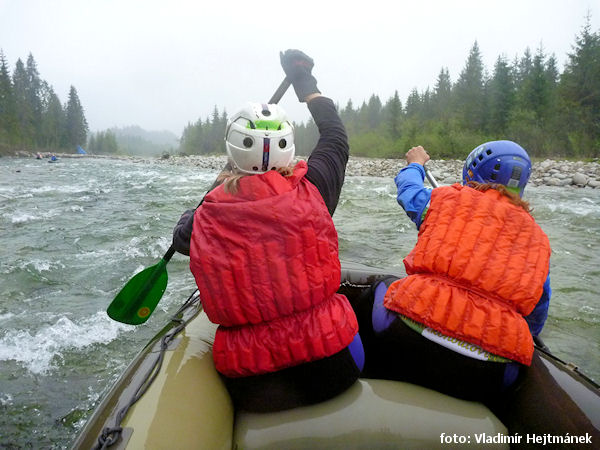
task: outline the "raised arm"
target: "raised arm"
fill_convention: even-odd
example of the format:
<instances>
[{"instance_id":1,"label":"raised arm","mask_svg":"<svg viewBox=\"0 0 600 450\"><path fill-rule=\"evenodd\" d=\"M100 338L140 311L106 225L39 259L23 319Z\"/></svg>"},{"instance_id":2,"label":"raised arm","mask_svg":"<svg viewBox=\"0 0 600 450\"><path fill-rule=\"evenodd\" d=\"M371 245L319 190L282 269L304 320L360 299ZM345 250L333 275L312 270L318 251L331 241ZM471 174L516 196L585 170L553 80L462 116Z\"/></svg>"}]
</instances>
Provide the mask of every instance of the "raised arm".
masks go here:
<instances>
[{"instance_id":1,"label":"raised arm","mask_svg":"<svg viewBox=\"0 0 600 450\"><path fill-rule=\"evenodd\" d=\"M431 189L424 187L424 182L425 174L424 165L430 158L425 150L421 145L410 149L406 155L407 166L402 169L395 178L395 182L397 187L397 200L411 220L412 220L419 229L431 197Z\"/></svg>"},{"instance_id":2,"label":"raised arm","mask_svg":"<svg viewBox=\"0 0 600 450\"><path fill-rule=\"evenodd\" d=\"M345 169L348 161L349 153L348 137L338 113L332 100L320 94L315 77L311 74L314 63L312 59L299 50L288 50L280 55L282 66L296 93L300 102L306 102L320 134L319 139L308 160L308 166L307 179L315 185L321 194L330 214L333 215L338 203L345 176Z\"/></svg>"}]
</instances>

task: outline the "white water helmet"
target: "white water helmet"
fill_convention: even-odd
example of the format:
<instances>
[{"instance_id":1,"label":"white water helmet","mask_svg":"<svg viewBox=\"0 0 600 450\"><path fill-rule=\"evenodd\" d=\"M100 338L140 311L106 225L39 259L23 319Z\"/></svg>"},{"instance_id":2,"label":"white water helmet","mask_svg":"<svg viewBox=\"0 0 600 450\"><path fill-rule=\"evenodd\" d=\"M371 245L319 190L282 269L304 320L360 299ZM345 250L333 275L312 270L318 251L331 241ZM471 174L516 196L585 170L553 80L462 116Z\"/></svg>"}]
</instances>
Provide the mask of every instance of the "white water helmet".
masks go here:
<instances>
[{"instance_id":1,"label":"white water helmet","mask_svg":"<svg viewBox=\"0 0 600 450\"><path fill-rule=\"evenodd\" d=\"M243 173L252 174L261 174L270 170L289 166L292 162L295 154L294 135L293 127L282 108L275 104L249 103L231 117L228 123L225 136L227 154L234 167Z\"/></svg>"},{"instance_id":2,"label":"white water helmet","mask_svg":"<svg viewBox=\"0 0 600 450\"><path fill-rule=\"evenodd\" d=\"M524 189L531 175L532 167L530 158L526 150L516 143L508 140L501 140L484 143L473 150L466 159L463 169L463 185L470 181L475 181L481 183L498 183L503 185L513 192L522 197Z\"/></svg>"}]
</instances>

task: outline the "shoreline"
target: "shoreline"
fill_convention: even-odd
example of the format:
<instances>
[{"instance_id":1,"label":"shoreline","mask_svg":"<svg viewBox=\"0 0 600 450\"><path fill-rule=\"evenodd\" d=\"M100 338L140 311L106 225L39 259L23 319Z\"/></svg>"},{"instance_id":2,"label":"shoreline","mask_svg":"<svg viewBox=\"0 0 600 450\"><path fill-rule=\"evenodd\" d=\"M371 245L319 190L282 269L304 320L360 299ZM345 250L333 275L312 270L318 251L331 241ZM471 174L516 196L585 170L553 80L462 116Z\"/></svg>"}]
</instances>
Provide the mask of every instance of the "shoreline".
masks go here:
<instances>
[{"instance_id":1,"label":"shoreline","mask_svg":"<svg viewBox=\"0 0 600 450\"><path fill-rule=\"evenodd\" d=\"M600 162L596 161L592 162L545 159L541 161L534 161L529 184L533 186L562 186L582 188L600 188ZM226 155L199 155L159 157L151 157L116 155L85 155L66 153L54 153L59 158L92 158L126 160L143 163L179 165L189 165L209 170L220 171L226 162ZM388 177L393 179L401 168L406 165L405 159L389 159L371 158L350 156L346 170L346 176ZM431 160L427 164L430 171L439 183L445 185L462 181L463 160ZM13 156L19 157L36 158L34 153L22 151L17 153ZM44 152L43 156L50 155Z\"/></svg>"}]
</instances>

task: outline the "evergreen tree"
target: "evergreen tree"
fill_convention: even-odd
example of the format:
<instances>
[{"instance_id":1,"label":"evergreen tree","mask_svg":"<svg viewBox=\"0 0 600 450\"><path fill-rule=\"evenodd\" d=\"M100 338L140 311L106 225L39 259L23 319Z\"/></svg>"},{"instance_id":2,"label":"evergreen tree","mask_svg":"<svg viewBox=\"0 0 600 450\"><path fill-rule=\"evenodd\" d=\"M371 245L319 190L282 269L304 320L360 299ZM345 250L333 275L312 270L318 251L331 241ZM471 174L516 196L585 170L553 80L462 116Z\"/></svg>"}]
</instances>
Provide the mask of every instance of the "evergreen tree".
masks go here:
<instances>
[{"instance_id":1,"label":"evergreen tree","mask_svg":"<svg viewBox=\"0 0 600 450\"><path fill-rule=\"evenodd\" d=\"M465 67L461 73L455 87L457 109L465 127L476 130L482 129L485 123L485 112L484 71L482 59L477 42L476 41L470 51Z\"/></svg>"},{"instance_id":2,"label":"evergreen tree","mask_svg":"<svg viewBox=\"0 0 600 450\"><path fill-rule=\"evenodd\" d=\"M488 90L490 111L488 128L493 132L500 133L505 133L510 114L514 106L515 98L515 90L514 81L511 69L505 56L499 56L495 63L493 76L489 83L489 92Z\"/></svg>"},{"instance_id":3,"label":"evergreen tree","mask_svg":"<svg viewBox=\"0 0 600 450\"><path fill-rule=\"evenodd\" d=\"M87 144L87 152L91 154L97 153L96 152L97 147L96 142L96 138L94 133L91 133Z\"/></svg>"},{"instance_id":4,"label":"evergreen tree","mask_svg":"<svg viewBox=\"0 0 600 450\"><path fill-rule=\"evenodd\" d=\"M0 48L0 149L5 148L14 143L14 139L17 134L18 121L17 116L16 103L11 79L7 62L3 52Z\"/></svg>"},{"instance_id":5,"label":"evergreen tree","mask_svg":"<svg viewBox=\"0 0 600 450\"><path fill-rule=\"evenodd\" d=\"M181 139L180 148L180 152L190 155L195 154L199 154L202 152L203 132L202 120L200 118L195 124L190 123L185 127Z\"/></svg>"},{"instance_id":6,"label":"evergreen tree","mask_svg":"<svg viewBox=\"0 0 600 450\"><path fill-rule=\"evenodd\" d=\"M18 129L15 136L18 143L31 147L34 143L35 130L33 124L33 113L29 99L29 87L28 75L22 60L18 58L13 75L13 80L14 96L16 107L16 113Z\"/></svg>"},{"instance_id":7,"label":"evergreen tree","mask_svg":"<svg viewBox=\"0 0 600 450\"><path fill-rule=\"evenodd\" d=\"M70 89L68 102L66 108L66 125L64 147L74 152L75 152L78 145L84 146L87 140L88 125L75 87L71 86Z\"/></svg>"},{"instance_id":8,"label":"evergreen tree","mask_svg":"<svg viewBox=\"0 0 600 450\"><path fill-rule=\"evenodd\" d=\"M561 97L565 107L563 115L564 121L570 124L572 131L569 137L569 141L572 156L591 152L595 156L600 155L600 33L591 31L590 17L588 16L581 32L577 37L573 52L569 54L560 82Z\"/></svg>"},{"instance_id":9,"label":"evergreen tree","mask_svg":"<svg viewBox=\"0 0 600 450\"><path fill-rule=\"evenodd\" d=\"M558 70L556 58L553 53L547 60L545 66L545 76L548 89L547 94L547 110L546 115L549 119L548 126L553 126L550 121L556 122L559 107L558 103L559 93L559 88L558 81L560 76Z\"/></svg>"},{"instance_id":10,"label":"evergreen tree","mask_svg":"<svg viewBox=\"0 0 600 450\"><path fill-rule=\"evenodd\" d=\"M527 47L522 58L516 60L514 67L515 75L515 82L518 90L520 89L524 81L530 76L533 65L531 54L529 47Z\"/></svg>"},{"instance_id":11,"label":"evergreen tree","mask_svg":"<svg viewBox=\"0 0 600 450\"><path fill-rule=\"evenodd\" d=\"M399 97L398 91L396 90L393 97L390 98L386 104L384 109L390 137L394 140L398 139L400 136L401 123L402 115L402 103Z\"/></svg>"},{"instance_id":12,"label":"evergreen tree","mask_svg":"<svg viewBox=\"0 0 600 450\"><path fill-rule=\"evenodd\" d=\"M63 136L65 132L65 116L63 108L59 99L52 87L43 81L41 90L42 94L41 140L40 144L50 150L56 150L60 148L63 141Z\"/></svg>"},{"instance_id":13,"label":"evergreen tree","mask_svg":"<svg viewBox=\"0 0 600 450\"><path fill-rule=\"evenodd\" d=\"M413 117L417 116L420 112L421 108L421 99L418 90L415 88L413 88L406 101L406 113L407 117Z\"/></svg>"},{"instance_id":14,"label":"evergreen tree","mask_svg":"<svg viewBox=\"0 0 600 450\"><path fill-rule=\"evenodd\" d=\"M114 132L111 130L104 130L91 135L89 141L87 145L89 152L95 154L114 154L118 153L118 146Z\"/></svg>"},{"instance_id":15,"label":"evergreen tree","mask_svg":"<svg viewBox=\"0 0 600 450\"><path fill-rule=\"evenodd\" d=\"M357 114L353 107L353 103L350 98L347 103L345 108L340 111L340 117L346 128L348 135L352 135L357 132Z\"/></svg>"},{"instance_id":16,"label":"evergreen tree","mask_svg":"<svg viewBox=\"0 0 600 450\"><path fill-rule=\"evenodd\" d=\"M377 128L381 121L382 103L379 97L373 94L370 98L367 107L367 116L368 126L372 129Z\"/></svg>"},{"instance_id":17,"label":"evergreen tree","mask_svg":"<svg viewBox=\"0 0 600 450\"><path fill-rule=\"evenodd\" d=\"M305 126L303 123L299 124L294 123L294 142L296 151L296 155L303 156L309 156L318 142L319 134L318 129L313 119L309 118Z\"/></svg>"},{"instance_id":18,"label":"evergreen tree","mask_svg":"<svg viewBox=\"0 0 600 450\"><path fill-rule=\"evenodd\" d=\"M550 100L550 91L551 87L548 82L545 63L546 57L541 45L534 57L529 73L522 81L520 93L520 103L522 108L533 112L539 123L546 115L547 108Z\"/></svg>"},{"instance_id":19,"label":"evergreen tree","mask_svg":"<svg viewBox=\"0 0 600 450\"><path fill-rule=\"evenodd\" d=\"M425 121L431 120L434 115L434 109L433 105L434 101L434 96L431 91L429 87L425 91L421 96L421 103L422 105L420 113L421 118Z\"/></svg>"},{"instance_id":20,"label":"evergreen tree","mask_svg":"<svg viewBox=\"0 0 600 450\"><path fill-rule=\"evenodd\" d=\"M31 113L31 124L34 134L33 139L36 144L40 144L42 140L42 95L41 91L42 87L42 82L33 55L30 53L27 59L25 71L27 75L26 93L27 99Z\"/></svg>"},{"instance_id":21,"label":"evergreen tree","mask_svg":"<svg viewBox=\"0 0 600 450\"><path fill-rule=\"evenodd\" d=\"M107 130L105 133L104 138L104 150L105 152L110 154L114 154L118 152L118 146L115 135L111 130Z\"/></svg>"},{"instance_id":22,"label":"evergreen tree","mask_svg":"<svg viewBox=\"0 0 600 450\"><path fill-rule=\"evenodd\" d=\"M446 68L442 68L438 76L434 89L433 100L435 107L435 115L439 118L448 116L450 112L452 93L452 85L448 69Z\"/></svg>"}]
</instances>

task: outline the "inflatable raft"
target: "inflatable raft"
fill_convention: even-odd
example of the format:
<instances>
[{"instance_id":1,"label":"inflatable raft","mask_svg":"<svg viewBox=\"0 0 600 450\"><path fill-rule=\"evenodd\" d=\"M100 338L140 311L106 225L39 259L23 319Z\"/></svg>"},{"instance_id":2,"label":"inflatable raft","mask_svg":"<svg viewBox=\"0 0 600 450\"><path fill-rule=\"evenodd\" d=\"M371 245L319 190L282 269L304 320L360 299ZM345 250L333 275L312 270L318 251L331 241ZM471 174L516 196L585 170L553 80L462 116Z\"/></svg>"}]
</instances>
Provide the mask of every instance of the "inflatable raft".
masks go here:
<instances>
[{"instance_id":1,"label":"inflatable raft","mask_svg":"<svg viewBox=\"0 0 600 450\"><path fill-rule=\"evenodd\" d=\"M193 294L164 329L141 351L97 407L74 443L73 449L109 448L124 449L293 449L454 448L461 445L473 445L477 448L500 448L539 447L545 442L551 449L558 438L569 448L576 436L579 443L592 442L591 447L600 446L600 387L579 372L576 367L555 357L541 345L537 345L532 366L528 368L520 384L496 413L481 403L460 400L420 386L402 382L379 379L361 378L349 389L337 397L319 404L275 413L252 413L234 410L227 391L213 365L211 346L216 328L202 311L198 295ZM340 292L344 293L356 309L370 293L371 284L381 276L395 273L351 263L343 263ZM553 406L539 410L541 404Z\"/></svg>"}]
</instances>

